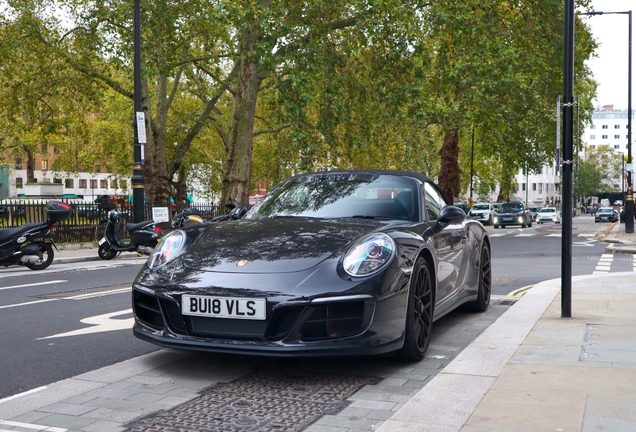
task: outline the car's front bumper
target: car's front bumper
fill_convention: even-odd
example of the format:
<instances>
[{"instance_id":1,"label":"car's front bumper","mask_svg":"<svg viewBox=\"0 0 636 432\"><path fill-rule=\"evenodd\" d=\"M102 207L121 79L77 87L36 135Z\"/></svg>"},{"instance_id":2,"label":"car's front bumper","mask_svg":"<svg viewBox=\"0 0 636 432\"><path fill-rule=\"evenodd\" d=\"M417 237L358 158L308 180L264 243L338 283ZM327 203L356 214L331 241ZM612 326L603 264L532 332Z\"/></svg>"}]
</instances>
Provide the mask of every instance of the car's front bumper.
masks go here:
<instances>
[{"instance_id":1,"label":"car's front bumper","mask_svg":"<svg viewBox=\"0 0 636 432\"><path fill-rule=\"evenodd\" d=\"M147 287L137 283L133 284L132 301L135 320L133 332L136 337L163 347L224 353L248 353L270 356L314 356L373 355L397 350L403 344L409 275L401 270L393 268L378 276L356 282L336 278L329 280L325 279L314 294L299 289L292 275L288 274L286 279L276 275L257 275L235 276L233 280L242 282L244 288L241 292L243 297L266 299L266 319L260 320L192 316L182 312L183 294L228 297L233 290L223 293L223 289L202 281L219 280L211 273L195 273L199 279L196 286L186 283L171 287ZM239 297L238 291L232 296ZM296 275L300 279L304 273Z\"/></svg>"},{"instance_id":2,"label":"car's front bumper","mask_svg":"<svg viewBox=\"0 0 636 432\"><path fill-rule=\"evenodd\" d=\"M493 220L493 224L501 226L514 225L525 225L526 223L523 216L495 216Z\"/></svg>"},{"instance_id":3,"label":"car's front bumper","mask_svg":"<svg viewBox=\"0 0 636 432\"><path fill-rule=\"evenodd\" d=\"M309 344L293 344L274 341L242 341L238 340L202 339L176 337L158 332L136 322L133 327L133 335L140 339L162 347L185 350L232 354L245 354L275 357L289 357L306 356L310 357L323 356L355 356L376 355L399 350L403 342L402 338L382 343L375 343L368 338L364 339L345 340L326 342L317 342Z\"/></svg>"},{"instance_id":4,"label":"car's front bumper","mask_svg":"<svg viewBox=\"0 0 636 432\"><path fill-rule=\"evenodd\" d=\"M484 222L489 223L491 220L492 216L488 213L483 213L479 214L469 214L468 216L469 218L480 222Z\"/></svg>"}]
</instances>

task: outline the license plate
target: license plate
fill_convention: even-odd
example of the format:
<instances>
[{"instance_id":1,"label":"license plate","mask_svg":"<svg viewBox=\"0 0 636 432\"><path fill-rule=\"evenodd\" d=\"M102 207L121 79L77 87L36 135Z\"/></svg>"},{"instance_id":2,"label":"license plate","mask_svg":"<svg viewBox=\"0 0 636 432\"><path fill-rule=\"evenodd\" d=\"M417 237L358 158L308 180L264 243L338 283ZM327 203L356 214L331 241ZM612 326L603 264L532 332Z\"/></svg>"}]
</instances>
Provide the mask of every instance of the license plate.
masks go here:
<instances>
[{"instance_id":1,"label":"license plate","mask_svg":"<svg viewBox=\"0 0 636 432\"><path fill-rule=\"evenodd\" d=\"M105 237L102 237L98 243L99 247L100 246L107 241Z\"/></svg>"},{"instance_id":2,"label":"license plate","mask_svg":"<svg viewBox=\"0 0 636 432\"><path fill-rule=\"evenodd\" d=\"M260 299L222 297L202 296L182 295L182 313L183 315L219 318L262 320L266 319L266 300Z\"/></svg>"},{"instance_id":3,"label":"license plate","mask_svg":"<svg viewBox=\"0 0 636 432\"><path fill-rule=\"evenodd\" d=\"M514 219L512 218L503 218L504 221L511 221Z\"/></svg>"}]
</instances>

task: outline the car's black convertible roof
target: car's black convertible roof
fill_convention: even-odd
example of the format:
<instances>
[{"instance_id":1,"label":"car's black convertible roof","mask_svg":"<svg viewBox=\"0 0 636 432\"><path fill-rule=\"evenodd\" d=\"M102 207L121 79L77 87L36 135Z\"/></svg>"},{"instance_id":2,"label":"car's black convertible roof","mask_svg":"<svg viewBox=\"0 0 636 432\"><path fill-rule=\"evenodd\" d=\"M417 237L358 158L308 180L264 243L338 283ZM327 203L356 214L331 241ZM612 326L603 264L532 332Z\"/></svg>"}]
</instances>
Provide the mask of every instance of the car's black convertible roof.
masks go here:
<instances>
[{"instance_id":1,"label":"car's black convertible roof","mask_svg":"<svg viewBox=\"0 0 636 432\"><path fill-rule=\"evenodd\" d=\"M423 183L432 181L428 177L420 173L416 172L392 170L333 170L331 171L325 171L315 172L300 174L291 177L292 179L312 176L315 175L342 174L360 174L383 175L388 175L406 177L410 177L415 178Z\"/></svg>"}]
</instances>

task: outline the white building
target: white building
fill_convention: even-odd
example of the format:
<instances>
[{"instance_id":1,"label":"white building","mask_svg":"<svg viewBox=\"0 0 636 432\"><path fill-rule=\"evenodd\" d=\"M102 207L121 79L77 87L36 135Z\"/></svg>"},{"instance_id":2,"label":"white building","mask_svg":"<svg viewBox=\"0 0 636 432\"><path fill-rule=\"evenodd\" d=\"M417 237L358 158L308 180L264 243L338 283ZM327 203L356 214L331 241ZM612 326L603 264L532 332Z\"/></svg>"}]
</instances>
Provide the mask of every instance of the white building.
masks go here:
<instances>
[{"instance_id":1,"label":"white building","mask_svg":"<svg viewBox=\"0 0 636 432\"><path fill-rule=\"evenodd\" d=\"M617 154L621 153L627 156L628 124L627 110L615 110L612 104L596 108L592 115L592 124L587 126L581 133L582 152L588 147L593 148L604 145L613 149ZM561 200L561 173L556 171L556 165L543 167L540 173L526 175L521 170L516 176L517 187L514 194L515 199L526 202L528 207L544 206L550 203L559 207ZM621 172L617 172L617 181L620 185ZM634 116L632 112L632 128L634 128ZM632 156L634 156L633 151L636 150L632 146ZM632 131L632 143L633 141L633 129ZM574 131L576 140L576 131Z\"/></svg>"}]
</instances>

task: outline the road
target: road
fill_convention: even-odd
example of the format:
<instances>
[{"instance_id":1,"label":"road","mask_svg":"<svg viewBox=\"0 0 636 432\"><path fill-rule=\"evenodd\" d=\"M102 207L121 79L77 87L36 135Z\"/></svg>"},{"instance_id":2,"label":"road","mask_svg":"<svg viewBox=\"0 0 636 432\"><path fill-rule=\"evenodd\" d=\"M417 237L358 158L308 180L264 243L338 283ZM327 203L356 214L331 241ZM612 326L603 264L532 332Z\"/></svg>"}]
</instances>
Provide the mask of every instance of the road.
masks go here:
<instances>
[{"instance_id":1,"label":"road","mask_svg":"<svg viewBox=\"0 0 636 432\"><path fill-rule=\"evenodd\" d=\"M139 269L141 260L127 260L122 262L68 264L38 272L13 268L0 271L0 342L2 346L0 392L0 399L4 397L153 351L158 348L131 337L132 317L130 302L130 285Z\"/></svg>"},{"instance_id":2,"label":"road","mask_svg":"<svg viewBox=\"0 0 636 432\"><path fill-rule=\"evenodd\" d=\"M129 259L116 261L56 265L45 271L37 272L15 268L0 270L0 342L3 348L0 365L3 375L0 385L0 399L154 351L159 348L133 338L131 330L130 286L143 260ZM534 225L530 228L487 229L491 236L493 255L493 295L521 295L528 286L543 280L561 277L561 225ZM595 238L607 230L608 224L595 224L592 218L580 217L573 220L573 275L591 274L596 271L632 271L635 259L630 255L618 255L602 259L606 245ZM468 317L459 312L437 323L435 337L442 341L451 337ZM461 343L448 342L440 343L440 356L450 359L457 350L469 343L471 339L462 339ZM491 318L495 319L502 311L495 301ZM343 370L347 369L347 362L343 362ZM603 263L603 268L599 270L599 263Z\"/></svg>"},{"instance_id":3,"label":"road","mask_svg":"<svg viewBox=\"0 0 636 432\"><path fill-rule=\"evenodd\" d=\"M538 224L534 223L532 227L525 228L513 227L495 229L491 226L486 227L491 239L492 247L493 295L519 295L534 284L546 280L561 277L562 235L562 226L558 224ZM595 223L594 218L587 216L573 217L572 232L572 275L577 276L609 271L613 272L632 271L634 267L634 256L627 254L604 255L607 244L597 238L607 233L610 227L609 223Z\"/></svg>"}]
</instances>

